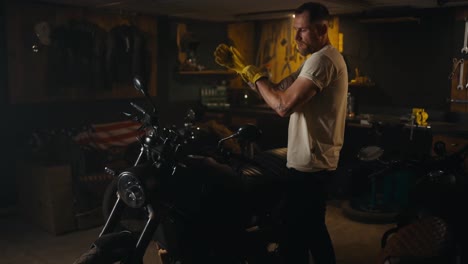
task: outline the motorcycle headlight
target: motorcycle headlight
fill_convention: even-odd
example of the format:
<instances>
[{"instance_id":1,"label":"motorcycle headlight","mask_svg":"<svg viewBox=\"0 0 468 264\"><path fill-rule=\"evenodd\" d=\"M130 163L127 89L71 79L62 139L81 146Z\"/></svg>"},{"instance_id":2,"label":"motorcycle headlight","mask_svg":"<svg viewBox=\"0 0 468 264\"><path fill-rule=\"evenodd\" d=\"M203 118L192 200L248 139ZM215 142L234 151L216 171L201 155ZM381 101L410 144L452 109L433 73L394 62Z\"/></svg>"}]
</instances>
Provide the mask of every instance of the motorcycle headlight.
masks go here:
<instances>
[{"instance_id":1,"label":"motorcycle headlight","mask_svg":"<svg viewBox=\"0 0 468 264\"><path fill-rule=\"evenodd\" d=\"M117 185L119 195L122 200L129 206L133 208L138 208L142 207L145 203L146 199L144 189L140 181L133 173L129 171L124 171L119 177Z\"/></svg>"}]
</instances>

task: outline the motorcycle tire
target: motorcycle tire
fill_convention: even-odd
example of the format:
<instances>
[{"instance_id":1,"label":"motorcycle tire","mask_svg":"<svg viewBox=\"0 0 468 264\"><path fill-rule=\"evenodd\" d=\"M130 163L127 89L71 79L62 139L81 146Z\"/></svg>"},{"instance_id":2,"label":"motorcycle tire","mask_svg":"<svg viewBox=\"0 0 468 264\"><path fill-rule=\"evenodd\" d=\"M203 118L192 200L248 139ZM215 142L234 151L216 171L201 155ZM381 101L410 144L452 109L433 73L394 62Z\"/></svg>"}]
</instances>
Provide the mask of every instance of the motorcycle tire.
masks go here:
<instances>
[{"instance_id":1,"label":"motorcycle tire","mask_svg":"<svg viewBox=\"0 0 468 264\"><path fill-rule=\"evenodd\" d=\"M127 230L134 232L141 231L145 224L145 215L139 210L127 207L125 207L118 226L116 231ZM102 205L102 211L105 221L107 220L112 212L114 206L117 198L117 179L115 179L107 186L103 196Z\"/></svg>"},{"instance_id":2,"label":"motorcycle tire","mask_svg":"<svg viewBox=\"0 0 468 264\"><path fill-rule=\"evenodd\" d=\"M131 234L133 233L124 231L125 232L112 233L106 234L100 237L94 242L92 247L88 251L84 252L81 256L77 258L73 264L108 264L123 263L131 254L133 249L136 242L136 237Z\"/></svg>"},{"instance_id":3,"label":"motorcycle tire","mask_svg":"<svg viewBox=\"0 0 468 264\"><path fill-rule=\"evenodd\" d=\"M100 253L99 253L97 248L94 247L84 253L76 259L73 263L74 264L93 264L98 263L97 261L99 258Z\"/></svg>"},{"instance_id":4,"label":"motorcycle tire","mask_svg":"<svg viewBox=\"0 0 468 264\"><path fill-rule=\"evenodd\" d=\"M104 255L98 248L94 247L84 253L73 262L73 264L111 264L122 263L122 262L124 258L122 258L122 260L115 259Z\"/></svg>"},{"instance_id":5,"label":"motorcycle tire","mask_svg":"<svg viewBox=\"0 0 468 264\"><path fill-rule=\"evenodd\" d=\"M102 207L102 212L105 219L108 219L115 203L116 199L117 183L116 179L113 179L106 188L103 196Z\"/></svg>"}]
</instances>

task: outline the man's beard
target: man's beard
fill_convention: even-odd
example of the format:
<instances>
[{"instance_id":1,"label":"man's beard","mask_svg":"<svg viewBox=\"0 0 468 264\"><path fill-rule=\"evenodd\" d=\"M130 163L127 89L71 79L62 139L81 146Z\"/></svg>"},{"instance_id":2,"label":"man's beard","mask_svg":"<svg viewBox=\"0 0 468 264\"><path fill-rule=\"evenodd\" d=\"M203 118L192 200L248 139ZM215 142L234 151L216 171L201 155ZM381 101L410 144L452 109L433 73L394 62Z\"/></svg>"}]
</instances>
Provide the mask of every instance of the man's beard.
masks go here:
<instances>
[{"instance_id":1,"label":"man's beard","mask_svg":"<svg viewBox=\"0 0 468 264\"><path fill-rule=\"evenodd\" d=\"M312 53L313 52L310 48L310 47L304 44L304 48L299 48L299 46L296 47L296 48L300 55L304 56L304 57Z\"/></svg>"}]
</instances>

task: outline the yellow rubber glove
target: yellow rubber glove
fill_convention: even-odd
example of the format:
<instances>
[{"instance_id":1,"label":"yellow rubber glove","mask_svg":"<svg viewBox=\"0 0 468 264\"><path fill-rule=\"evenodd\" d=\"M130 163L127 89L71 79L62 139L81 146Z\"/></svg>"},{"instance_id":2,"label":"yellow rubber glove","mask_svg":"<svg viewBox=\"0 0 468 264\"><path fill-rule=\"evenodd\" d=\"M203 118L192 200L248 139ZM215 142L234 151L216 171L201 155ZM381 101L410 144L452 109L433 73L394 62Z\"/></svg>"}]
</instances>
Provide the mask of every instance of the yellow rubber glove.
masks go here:
<instances>
[{"instance_id":1,"label":"yellow rubber glove","mask_svg":"<svg viewBox=\"0 0 468 264\"><path fill-rule=\"evenodd\" d=\"M247 82L252 82L250 83L254 84L261 78L266 77L268 76L257 67L253 65L249 65L245 67L244 67L241 74L242 78Z\"/></svg>"},{"instance_id":2,"label":"yellow rubber glove","mask_svg":"<svg viewBox=\"0 0 468 264\"><path fill-rule=\"evenodd\" d=\"M222 66L235 71L240 74L244 81L254 83L259 79L263 77L267 77L267 75L263 73L260 69L252 65L245 65L245 61L241 54L239 53L237 49L233 47L229 47L225 44L220 44L216 49L214 53L215 58L215 62Z\"/></svg>"},{"instance_id":3,"label":"yellow rubber glove","mask_svg":"<svg viewBox=\"0 0 468 264\"><path fill-rule=\"evenodd\" d=\"M229 47L225 44L220 44L216 49L214 53L216 63L217 63L222 66L235 71L238 73L241 73L243 68L245 67L245 63L243 58L240 54L235 48L231 47Z\"/></svg>"}]
</instances>

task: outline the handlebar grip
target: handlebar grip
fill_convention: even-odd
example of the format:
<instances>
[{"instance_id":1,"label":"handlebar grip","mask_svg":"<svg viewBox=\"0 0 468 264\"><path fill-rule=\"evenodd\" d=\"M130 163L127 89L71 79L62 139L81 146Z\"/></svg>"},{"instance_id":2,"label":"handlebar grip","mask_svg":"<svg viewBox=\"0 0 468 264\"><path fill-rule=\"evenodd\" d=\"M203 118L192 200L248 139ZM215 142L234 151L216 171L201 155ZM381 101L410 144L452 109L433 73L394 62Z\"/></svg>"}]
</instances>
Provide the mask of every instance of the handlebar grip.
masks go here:
<instances>
[{"instance_id":1,"label":"handlebar grip","mask_svg":"<svg viewBox=\"0 0 468 264\"><path fill-rule=\"evenodd\" d=\"M145 115L146 115L146 114L145 110L136 104L132 102L130 102L131 105L140 112Z\"/></svg>"}]
</instances>

